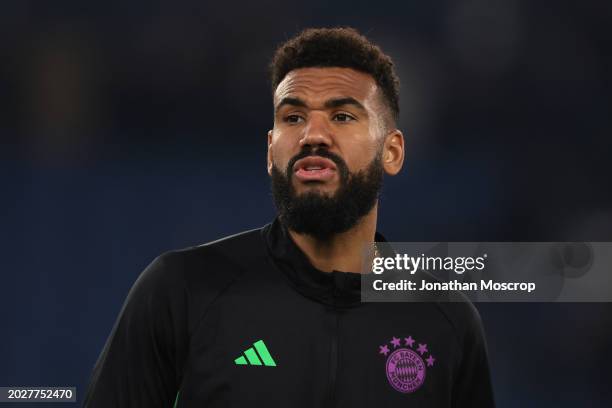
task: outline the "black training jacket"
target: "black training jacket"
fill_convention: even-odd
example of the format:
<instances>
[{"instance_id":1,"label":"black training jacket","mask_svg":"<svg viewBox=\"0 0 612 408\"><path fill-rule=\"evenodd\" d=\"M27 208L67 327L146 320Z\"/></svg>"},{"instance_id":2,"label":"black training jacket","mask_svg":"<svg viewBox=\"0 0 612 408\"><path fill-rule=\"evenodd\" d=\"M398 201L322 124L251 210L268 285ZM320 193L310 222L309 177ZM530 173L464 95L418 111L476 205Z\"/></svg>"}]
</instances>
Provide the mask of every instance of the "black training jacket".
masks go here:
<instances>
[{"instance_id":1,"label":"black training jacket","mask_svg":"<svg viewBox=\"0 0 612 408\"><path fill-rule=\"evenodd\" d=\"M275 407L290 408L313 407L462 407L494 407L484 335L479 315L471 303L360 303L360 274L335 271L328 273L315 269L291 239L285 227L277 219L261 229L249 231L196 247L166 253L157 258L138 278L131 290L93 371L84 404L85 408L171 407ZM376 241L385 241L378 233Z\"/></svg>"}]
</instances>

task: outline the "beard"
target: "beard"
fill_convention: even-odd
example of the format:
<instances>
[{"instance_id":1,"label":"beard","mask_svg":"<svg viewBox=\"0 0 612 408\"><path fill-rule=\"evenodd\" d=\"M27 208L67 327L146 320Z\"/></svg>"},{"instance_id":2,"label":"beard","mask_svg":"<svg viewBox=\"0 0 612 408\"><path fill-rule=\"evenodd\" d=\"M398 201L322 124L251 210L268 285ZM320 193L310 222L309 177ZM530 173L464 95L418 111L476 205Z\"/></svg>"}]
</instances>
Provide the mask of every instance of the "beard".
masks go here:
<instances>
[{"instance_id":1,"label":"beard","mask_svg":"<svg viewBox=\"0 0 612 408\"><path fill-rule=\"evenodd\" d=\"M347 231L356 225L376 204L382 185L383 176L382 159L382 148L378 151L375 157L365 169L351 174L346 164L340 157L326 150L313 151L304 150L290 160L284 173L273 164L271 175L271 186L274 201L278 211L280 221L287 227L297 233L303 233L322 241L330 239L333 235ZM311 155L324 157L333 161L336 165L340 180L336 193L328 194L316 190L303 193L298 195L292 183L294 165L298 160Z\"/></svg>"}]
</instances>

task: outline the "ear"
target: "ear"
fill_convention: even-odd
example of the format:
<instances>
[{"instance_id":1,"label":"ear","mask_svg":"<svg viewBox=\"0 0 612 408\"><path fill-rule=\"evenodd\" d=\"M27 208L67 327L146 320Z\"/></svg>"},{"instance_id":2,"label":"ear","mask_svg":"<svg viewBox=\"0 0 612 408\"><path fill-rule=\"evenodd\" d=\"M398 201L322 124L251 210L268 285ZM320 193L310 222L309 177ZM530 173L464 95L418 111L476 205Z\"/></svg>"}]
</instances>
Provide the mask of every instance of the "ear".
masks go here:
<instances>
[{"instance_id":1,"label":"ear","mask_svg":"<svg viewBox=\"0 0 612 408\"><path fill-rule=\"evenodd\" d=\"M392 176L397 174L402 169L404 158L404 140L402 132L397 129L386 135L383 150L383 166L385 173Z\"/></svg>"},{"instance_id":2,"label":"ear","mask_svg":"<svg viewBox=\"0 0 612 408\"><path fill-rule=\"evenodd\" d=\"M267 144L267 170L269 175L273 174L272 173L272 165L273 161L272 152L271 148L273 131L269 129L268 133Z\"/></svg>"}]
</instances>

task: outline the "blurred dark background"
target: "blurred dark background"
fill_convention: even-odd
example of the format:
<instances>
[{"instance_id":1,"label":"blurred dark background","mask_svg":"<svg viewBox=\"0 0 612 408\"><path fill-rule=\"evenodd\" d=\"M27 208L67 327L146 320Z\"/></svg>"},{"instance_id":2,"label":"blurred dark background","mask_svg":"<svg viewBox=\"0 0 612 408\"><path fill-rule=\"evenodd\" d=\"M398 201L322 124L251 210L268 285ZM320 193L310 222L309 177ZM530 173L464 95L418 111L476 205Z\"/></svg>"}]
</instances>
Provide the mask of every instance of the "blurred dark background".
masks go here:
<instances>
[{"instance_id":1,"label":"blurred dark background","mask_svg":"<svg viewBox=\"0 0 612 408\"><path fill-rule=\"evenodd\" d=\"M297 3L268 0L255 2L155 1L22 1L0 3L1 270L0 386L75 386L81 402L91 371L131 285L144 267L162 251L198 244L267 223L274 215L265 167L266 133L273 123L267 65L276 45L306 27L348 25L359 29L394 58L401 81L401 127L407 139L407 162L402 175L386 181L378 227L390 241L612 241L611 134L612 3L604 1L533 1L469 0L425 2L314 1ZM498 407L605 407L611 399L612 304L478 304L488 335L492 371Z\"/></svg>"}]
</instances>

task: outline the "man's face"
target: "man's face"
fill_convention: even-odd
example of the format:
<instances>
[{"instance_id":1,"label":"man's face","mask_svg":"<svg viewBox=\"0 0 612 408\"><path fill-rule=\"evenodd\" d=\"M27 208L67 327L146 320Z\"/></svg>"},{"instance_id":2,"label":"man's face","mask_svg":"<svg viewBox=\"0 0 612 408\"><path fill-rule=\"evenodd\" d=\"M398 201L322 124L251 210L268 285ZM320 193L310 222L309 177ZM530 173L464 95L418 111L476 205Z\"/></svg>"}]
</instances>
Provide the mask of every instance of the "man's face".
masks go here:
<instances>
[{"instance_id":1,"label":"man's face","mask_svg":"<svg viewBox=\"0 0 612 408\"><path fill-rule=\"evenodd\" d=\"M383 169L382 156L384 139L383 106L376 83L370 76L348 68L305 68L291 71L277 87L274 98L275 115L274 128L269 134L268 169L272 179L273 195L281 217L291 229L325 239L336 233L343 232L349 229L374 207L381 186Z\"/></svg>"},{"instance_id":2,"label":"man's face","mask_svg":"<svg viewBox=\"0 0 612 408\"><path fill-rule=\"evenodd\" d=\"M285 171L290 160L303 151L326 150L342 159L351 174L366 169L380 149L380 145L383 139L384 125L382 118L384 110L377 85L371 76L348 68L305 68L291 71L277 87L274 97L275 118L274 127L269 136L269 158L268 169L271 174L271 165ZM307 192L317 191L322 194L332 195L339 187L341 182L338 170L331 160L315 156L300 160L292 170L292 185L298 195Z\"/></svg>"}]
</instances>

